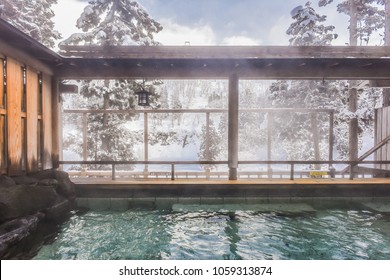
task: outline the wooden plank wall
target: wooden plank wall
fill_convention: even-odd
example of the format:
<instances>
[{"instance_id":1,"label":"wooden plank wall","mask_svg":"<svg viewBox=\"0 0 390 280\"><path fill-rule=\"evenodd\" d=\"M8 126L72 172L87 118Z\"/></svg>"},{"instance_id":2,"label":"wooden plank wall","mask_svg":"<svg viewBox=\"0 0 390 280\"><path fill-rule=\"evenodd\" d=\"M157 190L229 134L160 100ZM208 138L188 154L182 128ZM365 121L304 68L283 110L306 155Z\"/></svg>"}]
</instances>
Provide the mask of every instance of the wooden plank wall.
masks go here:
<instances>
[{"instance_id":1,"label":"wooden plank wall","mask_svg":"<svg viewBox=\"0 0 390 280\"><path fill-rule=\"evenodd\" d=\"M22 173L22 142L21 105L23 86L23 78L22 65L11 58L7 58L7 65L6 69L7 77L7 114L8 140L7 138L8 146L8 175L18 175Z\"/></svg>"},{"instance_id":2,"label":"wooden plank wall","mask_svg":"<svg viewBox=\"0 0 390 280\"><path fill-rule=\"evenodd\" d=\"M52 155L53 139L52 102L52 76L42 73L36 69L9 57L5 57L0 55L0 100L3 100L4 90L7 92L6 104L0 104L0 174L6 173L10 176L36 172L41 169L49 169L53 167ZM3 62L6 61L6 75L4 80L4 75ZM23 111L23 93L25 92L25 103L26 107ZM38 128L40 121L42 124L42 129ZM42 86L39 84L42 76ZM4 81L7 84L4 89ZM7 128L2 131L6 124ZM26 69L25 74L24 78L24 69Z\"/></svg>"},{"instance_id":3,"label":"wooden plank wall","mask_svg":"<svg viewBox=\"0 0 390 280\"><path fill-rule=\"evenodd\" d=\"M27 126L28 130L27 137L27 172L30 173L38 171L38 145L40 145L38 138L38 107L39 81L38 77L39 73L33 69L27 67L27 82L26 86L27 94Z\"/></svg>"},{"instance_id":4,"label":"wooden plank wall","mask_svg":"<svg viewBox=\"0 0 390 280\"><path fill-rule=\"evenodd\" d=\"M380 142L388 136L390 135L390 107L383 107L385 108L380 108L375 111L376 120L375 123L375 144L379 143ZM390 160L390 143L387 143L375 153L375 159L378 160ZM382 164L381 165L377 165L377 168L390 170L390 165Z\"/></svg>"},{"instance_id":5,"label":"wooden plank wall","mask_svg":"<svg viewBox=\"0 0 390 280\"><path fill-rule=\"evenodd\" d=\"M5 172L6 170L6 154L5 152L6 148L5 144L6 142L5 119L6 109L5 111L4 96L4 58L0 53L0 174Z\"/></svg>"}]
</instances>

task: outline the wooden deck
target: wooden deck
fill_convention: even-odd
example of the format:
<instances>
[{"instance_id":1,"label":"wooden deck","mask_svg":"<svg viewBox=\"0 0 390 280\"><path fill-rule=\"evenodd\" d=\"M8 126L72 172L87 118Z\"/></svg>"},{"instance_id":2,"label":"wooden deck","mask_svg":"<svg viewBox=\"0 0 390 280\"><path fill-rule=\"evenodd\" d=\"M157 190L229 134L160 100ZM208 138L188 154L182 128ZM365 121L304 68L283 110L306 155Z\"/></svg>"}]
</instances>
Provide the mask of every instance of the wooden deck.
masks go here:
<instances>
[{"instance_id":1,"label":"wooden deck","mask_svg":"<svg viewBox=\"0 0 390 280\"><path fill-rule=\"evenodd\" d=\"M253 197L272 198L315 197L338 198L390 198L390 179L356 179L352 180L346 179L298 179L294 180L284 179L252 179L232 181L226 180L185 179L171 180L161 179L139 180L124 181L118 180L82 178L84 179L72 179L76 184L77 197L117 197L140 198L175 197L203 197L214 198L235 197L248 198Z\"/></svg>"}]
</instances>

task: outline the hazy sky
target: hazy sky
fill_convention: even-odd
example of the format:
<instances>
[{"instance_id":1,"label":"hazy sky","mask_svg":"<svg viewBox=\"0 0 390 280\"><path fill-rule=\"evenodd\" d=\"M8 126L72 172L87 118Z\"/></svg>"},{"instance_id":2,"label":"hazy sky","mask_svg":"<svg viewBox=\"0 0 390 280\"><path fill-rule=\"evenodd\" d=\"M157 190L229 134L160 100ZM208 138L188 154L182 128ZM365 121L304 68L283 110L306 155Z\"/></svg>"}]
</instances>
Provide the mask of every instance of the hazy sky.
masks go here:
<instances>
[{"instance_id":1,"label":"hazy sky","mask_svg":"<svg viewBox=\"0 0 390 280\"><path fill-rule=\"evenodd\" d=\"M154 19L161 23L164 29L157 35L155 39L165 45L184 45L187 40L193 45L288 45L288 37L285 32L292 21L290 11L297 6L303 5L308 1L302 0L137 0ZM58 5L54 7L56 15L56 27L62 33L64 38L75 32L80 32L74 24L89 0L58 0ZM313 0L312 2L318 13L329 16L327 24L335 25L339 38L333 44L342 45L348 42L347 32L348 18L337 13L335 4L325 8L318 8L317 1ZM336 4L340 0L335 0Z\"/></svg>"}]
</instances>

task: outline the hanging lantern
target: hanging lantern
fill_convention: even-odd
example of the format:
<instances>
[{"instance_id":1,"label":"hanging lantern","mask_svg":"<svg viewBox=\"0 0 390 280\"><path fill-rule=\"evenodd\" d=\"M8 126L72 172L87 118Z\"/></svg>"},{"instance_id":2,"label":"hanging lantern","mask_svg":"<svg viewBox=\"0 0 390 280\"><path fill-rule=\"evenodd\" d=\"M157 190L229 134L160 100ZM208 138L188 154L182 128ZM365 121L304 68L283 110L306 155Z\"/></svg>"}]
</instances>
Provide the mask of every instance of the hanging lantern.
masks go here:
<instances>
[{"instance_id":1,"label":"hanging lantern","mask_svg":"<svg viewBox=\"0 0 390 280\"><path fill-rule=\"evenodd\" d=\"M145 90L141 90L141 91L136 93L138 96L138 105L141 106L150 106L149 102L149 98L150 92L149 92Z\"/></svg>"}]
</instances>

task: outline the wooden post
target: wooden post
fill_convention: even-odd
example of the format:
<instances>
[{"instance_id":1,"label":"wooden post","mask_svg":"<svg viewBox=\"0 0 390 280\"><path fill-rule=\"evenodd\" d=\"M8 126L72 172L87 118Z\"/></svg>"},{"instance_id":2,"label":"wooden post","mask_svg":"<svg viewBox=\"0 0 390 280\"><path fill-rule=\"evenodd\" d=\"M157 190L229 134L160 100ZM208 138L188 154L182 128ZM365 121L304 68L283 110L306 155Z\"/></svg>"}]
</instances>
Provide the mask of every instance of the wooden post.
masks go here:
<instances>
[{"instance_id":1,"label":"wooden post","mask_svg":"<svg viewBox=\"0 0 390 280\"><path fill-rule=\"evenodd\" d=\"M144 161L148 161L149 160L148 145L148 114L146 111L144 114ZM147 178L148 176L148 166L149 165L145 164L144 169L144 177Z\"/></svg>"},{"instance_id":2,"label":"wooden post","mask_svg":"<svg viewBox=\"0 0 390 280\"><path fill-rule=\"evenodd\" d=\"M88 160L88 156L87 149L88 148L87 143L87 130L88 126L87 113L83 113L82 125L83 145L83 161L87 161ZM87 170L87 165L83 165L82 170L85 174ZM115 176L113 172L113 179L114 177ZM114 167L113 165L113 169L114 171ZM82 175L85 176L86 174Z\"/></svg>"},{"instance_id":3,"label":"wooden post","mask_svg":"<svg viewBox=\"0 0 390 280\"><path fill-rule=\"evenodd\" d=\"M357 117L355 117L350 120L349 125L349 159L352 161L357 159L358 157L358 121ZM357 108L358 94L355 86L349 89L349 111L352 113L356 113ZM354 86L355 82L350 81L350 86Z\"/></svg>"},{"instance_id":4,"label":"wooden post","mask_svg":"<svg viewBox=\"0 0 390 280\"><path fill-rule=\"evenodd\" d=\"M62 126L60 123L60 112L61 108L60 104L59 81L57 78L53 78L52 87L52 143L52 152L53 168L58 168L59 166L60 154L60 148L62 151L62 148L60 144L62 138L62 134L60 137L60 130L62 133Z\"/></svg>"},{"instance_id":5,"label":"wooden post","mask_svg":"<svg viewBox=\"0 0 390 280\"><path fill-rule=\"evenodd\" d=\"M384 39L385 46L390 46L390 0L385 0L385 41ZM383 107L385 107L390 106L390 88L384 88L383 91Z\"/></svg>"},{"instance_id":6,"label":"wooden post","mask_svg":"<svg viewBox=\"0 0 390 280\"><path fill-rule=\"evenodd\" d=\"M313 137L314 152L314 156L316 161L320 160L319 141L318 129L317 120L317 115L314 113L312 113L311 116L311 122ZM315 167L315 169L319 170L320 169L320 165L316 164Z\"/></svg>"},{"instance_id":7,"label":"wooden post","mask_svg":"<svg viewBox=\"0 0 390 280\"><path fill-rule=\"evenodd\" d=\"M374 109L374 145L375 145L381 141L378 141L378 109ZM378 160L378 152L377 150L374 154L374 159L375 161ZM379 165L377 164L375 164L375 168L379 168Z\"/></svg>"},{"instance_id":8,"label":"wooden post","mask_svg":"<svg viewBox=\"0 0 390 280\"><path fill-rule=\"evenodd\" d=\"M229 87L228 122L228 158L229 176L229 180L237 180L238 156L238 129L239 113L238 115L239 107L239 99L238 78L237 74L232 74L229 78Z\"/></svg>"},{"instance_id":9,"label":"wooden post","mask_svg":"<svg viewBox=\"0 0 390 280\"><path fill-rule=\"evenodd\" d=\"M210 113L208 112L206 112L206 128L205 145L206 159L207 161L211 161L210 144ZM209 179L210 175L210 167L211 166L207 165L206 170L206 178Z\"/></svg>"},{"instance_id":10,"label":"wooden post","mask_svg":"<svg viewBox=\"0 0 390 280\"><path fill-rule=\"evenodd\" d=\"M333 155L334 137L334 113L333 111L329 113L329 152L328 159L329 161L333 161ZM328 166L330 167L333 165L331 164Z\"/></svg>"},{"instance_id":11,"label":"wooden post","mask_svg":"<svg viewBox=\"0 0 390 280\"><path fill-rule=\"evenodd\" d=\"M268 114L267 121L267 160L270 161L272 160L272 137L273 119L273 115L270 111ZM270 164L268 164L268 178L272 178L272 168Z\"/></svg>"},{"instance_id":12,"label":"wooden post","mask_svg":"<svg viewBox=\"0 0 390 280\"><path fill-rule=\"evenodd\" d=\"M358 159L358 122L357 118L351 118L349 125L349 158L351 161ZM357 46L357 6L355 1L349 1L350 5L350 22L349 26L350 36L349 40L350 42L350 46ZM349 81L349 110L351 113L355 113L357 109L357 104L358 98L356 86L356 81Z\"/></svg>"},{"instance_id":13,"label":"wooden post","mask_svg":"<svg viewBox=\"0 0 390 280\"><path fill-rule=\"evenodd\" d=\"M43 169L49 169L53 168L52 149L52 139L53 141L52 134L53 136L52 127L52 77L47 74L43 73L42 76L42 106L43 106L42 110L43 132L43 149L44 147L43 156Z\"/></svg>"}]
</instances>

